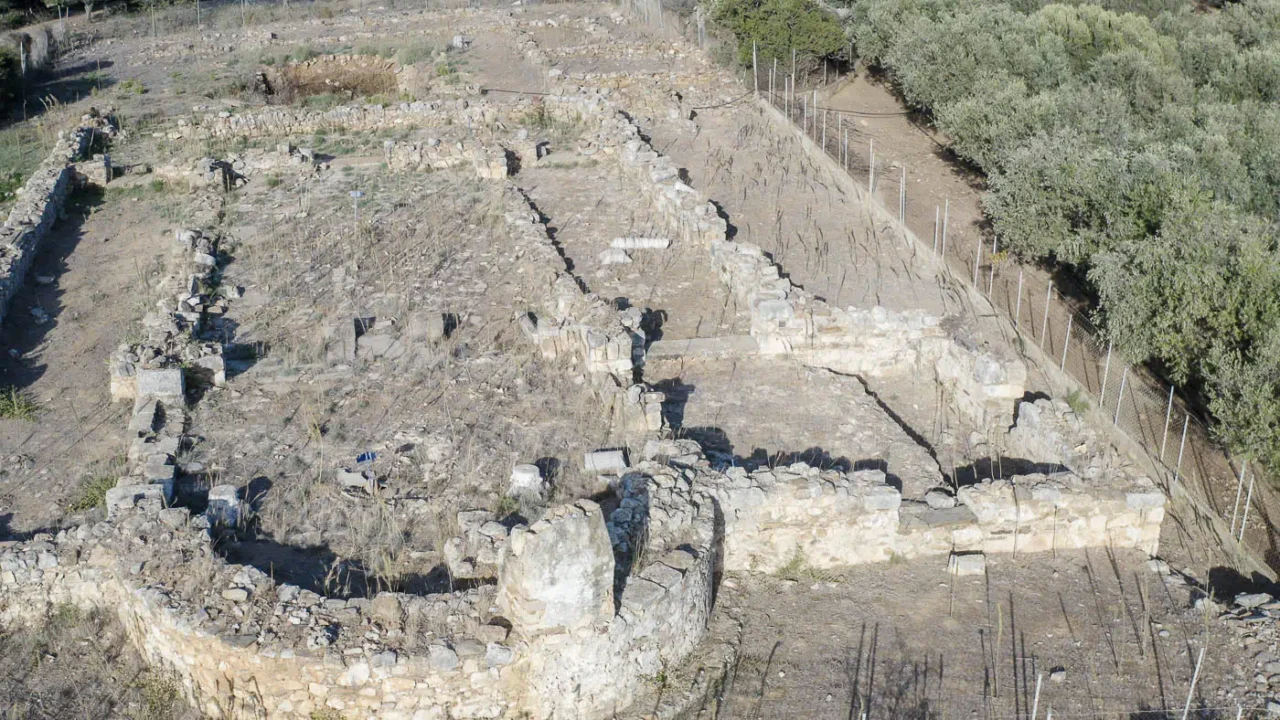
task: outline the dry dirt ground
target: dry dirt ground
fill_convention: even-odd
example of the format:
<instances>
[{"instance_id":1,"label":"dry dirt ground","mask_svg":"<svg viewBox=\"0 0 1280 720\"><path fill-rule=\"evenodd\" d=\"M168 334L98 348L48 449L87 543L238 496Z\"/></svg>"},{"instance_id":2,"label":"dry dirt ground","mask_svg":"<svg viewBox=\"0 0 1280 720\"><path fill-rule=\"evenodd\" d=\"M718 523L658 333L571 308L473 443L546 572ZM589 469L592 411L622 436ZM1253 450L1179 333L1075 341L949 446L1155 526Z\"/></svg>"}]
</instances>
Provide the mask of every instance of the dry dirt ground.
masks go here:
<instances>
[{"instance_id":1,"label":"dry dirt ground","mask_svg":"<svg viewBox=\"0 0 1280 720\"><path fill-rule=\"evenodd\" d=\"M54 524L76 497L83 479L112 473L125 445L124 433L128 407L111 403L104 379L105 357L134 330L144 310L134 290L149 277L175 223L165 208L168 198L155 192L130 193L110 190L104 194L83 193L72 197L65 220L58 224L32 268L29 282L15 298L0 335L0 385L21 387L40 407L35 422L0 419L0 446L3 450L3 482L0 491L0 529L7 523L13 532L26 532Z\"/></svg>"},{"instance_id":2,"label":"dry dirt ground","mask_svg":"<svg viewBox=\"0 0 1280 720\"><path fill-rule=\"evenodd\" d=\"M1197 610L1187 608L1188 589L1177 582L1167 586L1136 554L1095 551L990 558L985 579L951 578L936 559L852 568L836 574L801 570L787 577L747 583L743 646L735 676L716 718L1030 718L1040 677L1039 718L1052 708L1054 717L1164 718L1168 712L1180 715L1200 648L1207 647L1203 680L1192 707L1206 709L1199 717L1224 717L1236 698L1220 693L1216 679L1234 674L1233 635Z\"/></svg>"},{"instance_id":3,"label":"dry dirt ground","mask_svg":"<svg viewBox=\"0 0 1280 720\"><path fill-rule=\"evenodd\" d=\"M194 720L200 716L186 708L174 680L148 668L129 643L117 618L105 612L82 613L73 606L59 606L42 628L8 628L0 634L0 718L7 720L61 720L67 718L126 718L142 720Z\"/></svg>"},{"instance_id":4,"label":"dry dirt ground","mask_svg":"<svg viewBox=\"0 0 1280 720\"><path fill-rule=\"evenodd\" d=\"M379 583L418 592L437 587L440 542L454 533L453 513L474 506L535 516L539 508L511 507L502 498L512 463L537 461L553 478L559 500L599 491L579 468L582 453L618 442L598 404L557 366L538 357L517 329L517 314L531 294L509 244L494 188L464 171L392 173L380 164L383 140L424 139L432 133L333 133L255 140L260 148L288 141L330 157L331 169L313 176L283 172L256 177L224 198L223 232L230 257L223 282L240 290L227 316L228 383L195 403L192 426L203 442L182 460L187 495L224 481L244 487L256 513L255 534L226 552L307 587L339 594L363 594ZM1097 553L990 559L987 581L951 580L938 559L825 572L795 566L779 577L730 578L743 600L744 653L717 717L1025 717L1037 674L1046 673L1042 702L1058 715L1180 710L1195 651L1210 648L1198 700L1214 708L1237 668L1222 630L1190 608L1190 590L1166 586L1135 556ZM109 475L124 446L125 407L108 403L105 359L143 315L142 291L184 215L185 189L131 174L100 197L80 195L32 270L33 280L17 299L0 335L0 383L22 387L41 407L34 423L0 419L0 532L24 533L70 521L86 477ZM264 61L309 51L410 50L451 70L427 92L450 98L468 84L488 88L487 100L502 103L545 88L547 73L512 48L509 34L491 29L499 10L443 11L318 4L241 30L234 7L218 10L203 33L186 30L151 39L147 18L109 18L94 28L99 38L70 57L64 83L102 62L101 93L74 105L115 104L127 132L111 151L119 163L180 164L241 145L152 136L179 115L259 104L244 90ZM769 120L727 75L708 75L655 95L619 82L615 92L649 136L721 207L738 239L762 245L797 283L836 304L956 313L981 342L1010 342L999 322L975 315L961 293L930 271L822 169L797 152L798 140ZM739 359L649 360L643 378L667 392L670 424L725 459L749 463L795 458L853 469L881 467L914 498L970 462L967 428L953 420L928 379L871 384L778 361ZM748 324L695 247L636 253L632 265L601 266L598 255L614 237L664 234L637 192L604 165L547 163L512 177L543 215L571 270L607 302L646 309L651 340L744 336ZM564 70L702 73L709 63L599 3L526 7L518 14L544 51ZM353 362L332 362L320 342L325 329L356 322L371 337L429 314L449 314L449 339L435 346L358 352ZM1189 541L1171 518L1163 547L1175 567L1207 580L1217 553ZM387 483L378 499L354 497L334 486L331 472L362 457ZM940 168L938 182L955 185L954 228L977 232L968 177ZM832 101L884 108L885 91L857 81ZM934 142L906 128L901 139L909 167L924 167ZM574 127L530 128L567 154L577 136ZM444 139L510 137L517 128L454 128ZM468 50L439 55L455 33L475 40ZM669 111L697 107L694 126ZM349 192L363 191L357 224ZM1062 682L1047 679L1057 665L1067 670Z\"/></svg>"}]
</instances>

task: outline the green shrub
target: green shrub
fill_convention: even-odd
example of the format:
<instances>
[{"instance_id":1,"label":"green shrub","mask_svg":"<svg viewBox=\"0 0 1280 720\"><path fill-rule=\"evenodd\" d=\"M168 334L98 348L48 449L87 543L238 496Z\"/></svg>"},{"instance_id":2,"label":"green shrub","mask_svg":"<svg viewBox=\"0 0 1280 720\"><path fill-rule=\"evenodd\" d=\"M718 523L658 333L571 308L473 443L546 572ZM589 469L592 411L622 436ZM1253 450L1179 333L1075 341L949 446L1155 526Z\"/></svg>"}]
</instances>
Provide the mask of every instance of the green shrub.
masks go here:
<instances>
[{"instance_id":1,"label":"green shrub","mask_svg":"<svg viewBox=\"0 0 1280 720\"><path fill-rule=\"evenodd\" d=\"M5 202L16 198L16 191L23 186L24 180L22 176L19 172L11 170L0 171L0 202Z\"/></svg>"},{"instance_id":2,"label":"green shrub","mask_svg":"<svg viewBox=\"0 0 1280 720\"><path fill-rule=\"evenodd\" d=\"M73 513L84 512L99 507L105 507L105 499L107 491L116 486L117 477L109 475L87 478L82 482L78 494L66 505L66 510Z\"/></svg>"},{"instance_id":3,"label":"green shrub","mask_svg":"<svg viewBox=\"0 0 1280 720\"><path fill-rule=\"evenodd\" d=\"M1241 0L1216 11L1198 12L1169 0L1057 4L1028 0L845 0L850 10L846 23L862 59L887 71L907 102L929 115L957 153L989 176L984 208L1003 248L1025 258L1054 262L1081 282L1097 303L1096 317L1127 362L1148 362L1207 403L1216 420L1215 432L1234 449L1280 469L1280 359L1280 260L1280 192L1280 0Z\"/></svg>"},{"instance_id":4,"label":"green shrub","mask_svg":"<svg viewBox=\"0 0 1280 720\"><path fill-rule=\"evenodd\" d=\"M13 387L8 387L0 391L0 418L15 420L32 421L38 416L39 406L25 393Z\"/></svg>"},{"instance_id":5,"label":"green shrub","mask_svg":"<svg viewBox=\"0 0 1280 720\"><path fill-rule=\"evenodd\" d=\"M132 79L128 79L118 84L119 91L129 94L141 95L147 92L145 85L139 81Z\"/></svg>"},{"instance_id":6,"label":"green shrub","mask_svg":"<svg viewBox=\"0 0 1280 720\"><path fill-rule=\"evenodd\" d=\"M309 108L317 110L328 110L341 104L347 99L337 93L320 93L322 94L311 95L305 98L305 105Z\"/></svg>"},{"instance_id":7,"label":"green shrub","mask_svg":"<svg viewBox=\"0 0 1280 720\"><path fill-rule=\"evenodd\" d=\"M411 65L428 60L436 56L438 52L438 48L432 44L426 43L414 43L396 49L394 56L395 61L403 66Z\"/></svg>"},{"instance_id":8,"label":"green shrub","mask_svg":"<svg viewBox=\"0 0 1280 720\"><path fill-rule=\"evenodd\" d=\"M294 47L287 57L288 61L298 63L313 59L321 54L309 44L303 44Z\"/></svg>"},{"instance_id":9,"label":"green shrub","mask_svg":"<svg viewBox=\"0 0 1280 720\"><path fill-rule=\"evenodd\" d=\"M793 48L801 60L811 61L837 55L846 49L847 42L845 34L837 18L813 0L718 0L711 9L712 20L732 31L738 42L737 61L746 66L751 66L753 41L760 61L790 63Z\"/></svg>"}]
</instances>

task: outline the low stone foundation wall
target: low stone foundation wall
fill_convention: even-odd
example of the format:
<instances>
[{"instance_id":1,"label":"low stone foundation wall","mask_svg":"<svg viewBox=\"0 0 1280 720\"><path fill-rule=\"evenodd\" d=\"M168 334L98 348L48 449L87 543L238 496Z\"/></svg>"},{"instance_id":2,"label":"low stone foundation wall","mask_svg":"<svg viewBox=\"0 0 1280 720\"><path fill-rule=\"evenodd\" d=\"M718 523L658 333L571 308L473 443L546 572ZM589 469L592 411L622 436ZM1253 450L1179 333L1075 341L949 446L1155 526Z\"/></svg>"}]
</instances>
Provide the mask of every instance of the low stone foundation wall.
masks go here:
<instances>
[{"instance_id":1,"label":"low stone foundation wall","mask_svg":"<svg viewBox=\"0 0 1280 720\"><path fill-rule=\"evenodd\" d=\"M502 179L508 177L508 166L504 149L500 147L491 147L472 139L449 141L436 139L423 142L401 142L386 140L383 145L384 158L388 168L394 171L417 171L446 170L461 167L472 167L482 179Z\"/></svg>"},{"instance_id":2,"label":"low stone foundation wall","mask_svg":"<svg viewBox=\"0 0 1280 720\"><path fill-rule=\"evenodd\" d=\"M1154 486L1116 482L1102 486L1087 482L1073 473L1065 472L1050 475L1038 474L989 481L961 488L957 495L959 502L974 514L982 535L973 542L956 546L962 550L981 550L985 552L1035 552L1096 547L1136 548L1153 556L1157 553L1166 496Z\"/></svg>"},{"instance_id":3,"label":"low stone foundation wall","mask_svg":"<svg viewBox=\"0 0 1280 720\"><path fill-rule=\"evenodd\" d=\"M96 134L110 135L113 131L107 121L99 117L87 115L81 119L82 125L67 133L61 133L53 149L21 189L17 201L0 230L0 323L7 314L12 299L25 281L26 274L39 248L60 214L66 197L77 177L75 162L84 156Z\"/></svg>"},{"instance_id":4,"label":"low stone foundation wall","mask_svg":"<svg viewBox=\"0 0 1280 720\"><path fill-rule=\"evenodd\" d=\"M195 705L209 717L308 717L325 707L360 718L606 718L625 706L664 665L681 661L701 639L710 613L714 559L714 502L693 489L690 472L652 464L635 469L625 494L644 497L652 519L634 557L644 559L619 571L602 507L588 500L550 510L540 522L511 531L498 584L425 597L383 592L370 599L331 599L272 579L254 568L224 562L214 551L204 518L190 518L186 509L141 508L96 525L86 525L28 542L0 543L0 619L7 623L38 620L60 602L117 611L132 639L149 661L176 673Z\"/></svg>"},{"instance_id":5,"label":"low stone foundation wall","mask_svg":"<svg viewBox=\"0 0 1280 720\"><path fill-rule=\"evenodd\" d=\"M250 113L234 114L225 111L205 116L194 124L180 118L176 128L163 134L171 138L188 137L198 138L239 136L246 137L285 137L293 135L311 135L319 131L330 131L341 128L354 132L365 132L388 128L441 127L458 124L464 127L491 125L500 119L500 109L481 100L473 99L405 102L385 107L381 105L344 105L324 111L293 107L274 107Z\"/></svg>"},{"instance_id":6,"label":"low stone foundation wall","mask_svg":"<svg viewBox=\"0 0 1280 720\"><path fill-rule=\"evenodd\" d=\"M963 552L1007 553L1102 547L1138 549L1153 555L1157 552L1165 498L1157 488L1116 476L1106 484L1088 483L1074 473L1020 475L1003 480L989 480L960 488L956 506L936 509L922 503L904 503L897 489L885 483L885 475L876 469L846 474L799 464L751 472L731 467L721 476L710 478L708 489L717 500L724 519L723 565L729 571L775 572L794 561L813 567L826 568L890 561L894 556L907 558Z\"/></svg>"},{"instance_id":7,"label":"low stone foundation wall","mask_svg":"<svg viewBox=\"0 0 1280 720\"><path fill-rule=\"evenodd\" d=\"M877 469L847 474L822 470L800 463L791 466L760 470L750 474L741 468L729 468L713 487L724 516L724 570L735 571L774 572L798 557L818 567L828 567L888 561L897 549L898 509L902 502L900 492L885 483L885 474Z\"/></svg>"},{"instance_id":8,"label":"low stone foundation wall","mask_svg":"<svg viewBox=\"0 0 1280 720\"><path fill-rule=\"evenodd\" d=\"M504 218L514 244L513 252L527 259L530 270L541 274L549 291L541 307L534 308L520 317L521 328L544 358L565 362L572 371L581 371L616 418L615 426L634 434L657 432L665 427L661 410L665 395L634 381L636 365L642 361L645 338L640 326L641 316L637 310L617 311L595 294L583 292L576 279L570 274L539 216L519 190L509 185L503 195Z\"/></svg>"},{"instance_id":9,"label":"low stone foundation wall","mask_svg":"<svg viewBox=\"0 0 1280 720\"><path fill-rule=\"evenodd\" d=\"M673 230L679 241L706 246L713 268L751 318L751 332L762 354L790 355L807 364L846 373L877 377L907 376L929 369L950 393L954 407L983 428L1009 427L1014 401L1025 394L1026 366L1010 353L1000 353L943 330L942 319L919 312L894 312L881 307L862 309L834 307L790 283L757 245L729 241L727 224L707 198L681 180L679 169L671 159L655 151L628 117L602 103L582 107L575 103L576 110L598 118L601 126L593 141L602 153L616 160L620 168Z\"/></svg>"},{"instance_id":10,"label":"low stone foundation wall","mask_svg":"<svg viewBox=\"0 0 1280 720\"><path fill-rule=\"evenodd\" d=\"M165 311L148 319L148 345L122 348L115 372L120 397L136 399L130 454L133 482L128 504L113 496L111 518L26 542L0 543L0 621L36 620L58 602L104 607L119 613L133 641L151 662L173 670L200 711L211 717L309 718L329 708L347 716L415 720L458 718L608 718L630 706L666 669L690 657L707 629L718 570L776 572L795 560L819 568L961 552L1027 552L1065 547L1136 547L1155 553L1165 498L1149 484L1106 466L1093 473L1085 463L1054 474L1027 474L960 487L950 507L905 502L879 469L842 473L798 464L754 470L713 467L695 441L662 438L661 395L634 381L645 340L636 310L619 311L578 284L536 212L518 189L506 183L500 198L513 253L540 290L519 322L542 357L562 362L620 414L622 426L648 439L637 459L616 451L592 466L613 492L551 508L536 523L509 526L475 510L458 519L465 535L445 544L449 566L466 567L471 589L425 595L380 592L371 598L324 597L219 557L214 539L225 508L194 518L185 509L167 508L164 488L185 423L180 347L219 302L202 281L218 256L212 234L179 234ZM552 113L600 119L602 130L582 147L614 158L678 232L678 240L707 246L712 265L751 313L753 333L762 350L881 376L933 366L966 411L991 422L1019 383L1019 367L967 347L928 315L831 308L790 285L758 247L730 242L714 206L679 179L679 170L642 140L635 125L609 107L601 93L548 100ZM1015 442L1036 462L1070 444L1078 430L1056 405L1022 407ZM271 127L271 111L239 121L254 132L306 132ZM218 117L201 130L243 133ZM414 168L413 147L388 150Z\"/></svg>"}]
</instances>

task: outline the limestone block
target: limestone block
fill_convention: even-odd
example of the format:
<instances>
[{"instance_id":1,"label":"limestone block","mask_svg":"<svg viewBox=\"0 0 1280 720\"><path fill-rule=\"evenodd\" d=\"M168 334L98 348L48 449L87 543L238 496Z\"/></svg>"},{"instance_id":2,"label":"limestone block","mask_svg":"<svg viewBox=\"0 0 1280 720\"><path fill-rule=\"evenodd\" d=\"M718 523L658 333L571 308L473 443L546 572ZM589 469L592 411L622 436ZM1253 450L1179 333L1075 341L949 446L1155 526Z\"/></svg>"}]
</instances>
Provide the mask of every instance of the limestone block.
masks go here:
<instances>
[{"instance_id":1,"label":"limestone block","mask_svg":"<svg viewBox=\"0 0 1280 720\"><path fill-rule=\"evenodd\" d=\"M947 509L955 507L956 503L956 498L952 493L946 490L938 488L932 488L925 495L925 501L930 508L937 509Z\"/></svg>"},{"instance_id":2,"label":"limestone block","mask_svg":"<svg viewBox=\"0 0 1280 720\"><path fill-rule=\"evenodd\" d=\"M529 528L513 530L499 577L497 604L506 617L522 632L533 635L573 630L613 617L614 556L602 512L593 501L580 501L576 504L551 509L545 518Z\"/></svg>"},{"instance_id":3,"label":"limestone block","mask_svg":"<svg viewBox=\"0 0 1280 720\"><path fill-rule=\"evenodd\" d=\"M628 466L623 451L619 450L600 450L584 454L584 470L598 474L617 473L626 470Z\"/></svg>"},{"instance_id":4,"label":"limestone block","mask_svg":"<svg viewBox=\"0 0 1280 720\"><path fill-rule=\"evenodd\" d=\"M329 365L349 365L354 363L356 354L356 335L355 322L352 318L341 319L323 329L323 336L325 340L325 346L326 360Z\"/></svg>"},{"instance_id":5,"label":"limestone block","mask_svg":"<svg viewBox=\"0 0 1280 720\"><path fill-rule=\"evenodd\" d=\"M632 260L629 254L624 250L616 248L609 248L599 253L598 260L601 265L631 264Z\"/></svg>"},{"instance_id":6,"label":"limestone block","mask_svg":"<svg viewBox=\"0 0 1280 720\"><path fill-rule=\"evenodd\" d=\"M410 317L408 322L407 335L411 340L426 340L434 343L443 340L446 336L446 329L445 316L440 313L417 314ZM528 320L527 316L523 316L521 320Z\"/></svg>"},{"instance_id":7,"label":"limestone block","mask_svg":"<svg viewBox=\"0 0 1280 720\"><path fill-rule=\"evenodd\" d=\"M544 500L546 488L541 472L536 465L528 464L519 464L514 467L511 473L508 494L518 499L525 498L535 501Z\"/></svg>"},{"instance_id":8,"label":"limestone block","mask_svg":"<svg viewBox=\"0 0 1280 720\"><path fill-rule=\"evenodd\" d=\"M106 494L105 501L108 517L113 517L121 512L153 504L160 508L166 505L169 498L165 491L165 486L158 484L132 484L109 489Z\"/></svg>"},{"instance_id":9,"label":"limestone block","mask_svg":"<svg viewBox=\"0 0 1280 720\"><path fill-rule=\"evenodd\" d=\"M194 380L206 386L220 387L226 384L226 366L222 355L207 355L191 362L189 371L192 375Z\"/></svg>"},{"instance_id":10,"label":"limestone block","mask_svg":"<svg viewBox=\"0 0 1280 720\"><path fill-rule=\"evenodd\" d=\"M135 366L126 360L114 357L109 364L110 388L111 401L133 400L137 393Z\"/></svg>"},{"instance_id":11,"label":"limestone block","mask_svg":"<svg viewBox=\"0 0 1280 720\"><path fill-rule=\"evenodd\" d=\"M184 402L185 394L185 384L182 370L177 368L167 369L138 369L136 377L137 398L157 398L178 403Z\"/></svg>"},{"instance_id":12,"label":"limestone block","mask_svg":"<svg viewBox=\"0 0 1280 720\"><path fill-rule=\"evenodd\" d=\"M1161 508L1164 506L1166 499L1163 493L1155 489L1146 491L1130 492L1126 494L1126 503L1128 508L1137 510Z\"/></svg>"},{"instance_id":13,"label":"limestone block","mask_svg":"<svg viewBox=\"0 0 1280 720\"><path fill-rule=\"evenodd\" d=\"M207 507L205 515L213 526L219 526L234 527L240 523L241 507L237 489L234 485L218 485L209 490Z\"/></svg>"},{"instance_id":14,"label":"limestone block","mask_svg":"<svg viewBox=\"0 0 1280 720\"><path fill-rule=\"evenodd\" d=\"M986 573L985 556L982 552L972 552L970 553L957 553L950 555L948 563L948 572L954 575L961 576L982 575Z\"/></svg>"},{"instance_id":15,"label":"limestone block","mask_svg":"<svg viewBox=\"0 0 1280 720\"><path fill-rule=\"evenodd\" d=\"M872 486L866 494L864 500L866 509L872 511L890 511L899 509L902 500L901 495L897 489L888 485Z\"/></svg>"},{"instance_id":16,"label":"limestone block","mask_svg":"<svg viewBox=\"0 0 1280 720\"><path fill-rule=\"evenodd\" d=\"M622 250L653 249L667 249L670 245L671 241L665 238L626 237L620 237L612 240L609 247Z\"/></svg>"}]
</instances>

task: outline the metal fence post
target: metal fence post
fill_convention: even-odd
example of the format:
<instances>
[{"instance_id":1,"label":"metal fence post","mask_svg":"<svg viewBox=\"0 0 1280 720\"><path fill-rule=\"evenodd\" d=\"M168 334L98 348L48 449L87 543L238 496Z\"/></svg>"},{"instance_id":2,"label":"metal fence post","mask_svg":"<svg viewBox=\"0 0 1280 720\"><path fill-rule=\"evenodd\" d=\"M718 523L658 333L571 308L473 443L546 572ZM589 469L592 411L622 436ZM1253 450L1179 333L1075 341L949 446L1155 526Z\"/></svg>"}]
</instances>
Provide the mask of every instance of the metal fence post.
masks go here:
<instances>
[{"instance_id":1,"label":"metal fence post","mask_svg":"<svg viewBox=\"0 0 1280 720\"><path fill-rule=\"evenodd\" d=\"M1185 416L1184 423L1177 462L1175 470L1175 477L1180 477L1180 469L1185 449L1186 439L1189 422L1189 412Z\"/></svg>"},{"instance_id":2,"label":"metal fence post","mask_svg":"<svg viewBox=\"0 0 1280 720\"><path fill-rule=\"evenodd\" d=\"M949 218L949 198L944 198L944 204L942 226L942 230L941 255L945 262L945 256L946 252Z\"/></svg>"},{"instance_id":3,"label":"metal fence post","mask_svg":"<svg viewBox=\"0 0 1280 720\"><path fill-rule=\"evenodd\" d=\"M1073 324L1074 314L1070 313L1068 315L1068 322L1064 338L1062 355L1060 365L1060 371L1065 371L1065 364L1067 359L1070 337Z\"/></svg>"},{"instance_id":4,"label":"metal fence post","mask_svg":"<svg viewBox=\"0 0 1280 720\"><path fill-rule=\"evenodd\" d=\"M1107 355L1104 367L1104 374L1100 394L1100 404L1104 404L1106 395L1107 384L1109 376L1109 368L1111 360L1113 348L1113 340L1109 341Z\"/></svg>"},{"instance_id":5,"label":"metal fence post","mask_svg":"<svg viewBox=\"0 0 1280 720\"><path fill-rule=\"evenodd\" d=\"M976 290L977 286L981 260L982 246L981 238L978 238L976 244L977 248L975 258L975 262L973 282Z\"/></svg>"},{"instance_id":6,"label":"metal fence post","mask_svg":"<svg viewBox=\"0 0 1280 720\"><path fill-rule=\"evenodd\" d=\"M869 193L874 194L875 165L874 146L874 140L873 138L869 140L869 159L868 182L868 187Z\"/></svg>"},{"instance_id":7,"label":"metal fence post","mask_svg":"<svg viewBox=\"0 0 1280 720\"><path fill-rule=\"evenodd\" d=\"M940 230L940 224L941 208L935 205L935 222L933 232L933 254L936 256L938 252L938 246Z\"/></svg>"},{"instance_id":8,"label":"metal fence post","mask_svg":"<svg viewBox=\"0 0 1280 720\"><path fill-rule=\"evenodd\" d=\"M1170 423L1174 392L1174 387L1171 383L1170 387L1163 433L1160 455L1159 459L1162 463L1165 451Z\"/></svg>"},{"instance_id":9,"label":"metal fence post","mask_svg":"<svg viewBox=\"0 0 1280 720\"><path fill-rule=\"evenodd\" d=\"M843 147L844 145L843 153L844 151L844 168L847 174L849 169L848 165L849 161L848 144L848 132L846 129L844 132Z\"/></svg>"},{"instance_id":10,"label":"metal fence post","mask_svg":"<svg viewBox=\"0 0 1280 720\"><path fill-rule=\"evenodd\" d=\"M1233 511L1231 519L1231 534L1235 536L1236 524L1243 487L1243 483L1247 470L1248 459L1245 459L1242 464L1241 472L1238 479L1237 492L1233 506Z\"/></svg>"},{"instance_id":11,"label":"metal fence post","mask_svg":"<svg viewBox=\"0 0 1280 720\"><path fill-rule=\"evenodd\" d=\"M759 91L759 78L758 67L757 46L757 42L753 39L752 48L752 61L754 88L754 92L758 97Z\"/></svg>"},{"instance_id":12,"label":"metal fence post","mask_svg":"<svg viewBox=\"0 0 1280 720\"><path fill-rule=\"evenodd\" d=\"M901 168L900 181L899 212L899 218L901 223L905 224L906 192L906 169L904 163Z\"/></svg>"},{"instance_id":13,"label":"metal fence post","mask_svg":"<svg viewBox=\"0 0 1280 720\"><path fill-rule=\"evenodd\" d=\"M796 63L797 51L793 47L792 52L791 84L793 94L796 86Z\"/></svg>"},{"instance_id":14,"label":"metal fence post","mask_svg":"<svg viewBox=\"0 0 1280 720\"><path fill-rule=\"evenodd\" d=\"M1047 327L1049 316L1050 303L1052 298L1053 288L1052 284L1050 282L1046 295L1046 302L1044 312L1044 317L1042 325L1042 330L1040 336L1040 346L1043 351L1044 348L1044 343L1047 331Z\"/></svg>"},{"instance_id":15,"label":"metal fence post","mask_svg":"<svg viewBox=\"0 0 1280 720\"><path fill-rule=\"evenodd\" d=\"M826 141L827 119L828 111L824 108L822 111L822 149L825 155L826 151Z\"/></svg>"},{"instance_id":16,"label":"metal fence post","mask_svg":"<svg viewBox=\"0 0 1280 720\"><path fill-rule=\"evenodd\" d=\"M1251 476L1240 526L1238 532L1237 542L1242 542L1244 533L1247 525L1247 520L1249 513L1256 476L1256 472L1255 475Z\"/></svg>"},{"instance_id":17,"label":"metal fence post","mask_svg":"<svg viewBox=\"0 0 1280 720\"><path fill-rule=\"evenodd\" d=\"M1118 419L1122 404L1127 377L1128 365L1126 365L1122 373L1122 381L1118 393L1115 413L1113 419L1113 425L1118 425Z\"/></svg>"},{"instance_id":18,"label":"metal fence post","mask_svg":"<svg viewBox=\"0 0 1280 720\"><path fill-rule=\"evenodd\" d=\"M998 253L998 238L993 236L993 248L991 256L991 264L989 276L988 293L988 298L993 291L994 279L994 274L996 267L996 257Z\"/></svg>"},{"instance_id":19,"label":"metal fence post","mask_svg":"<svg viewBox=\"0 0 1280 720\"><path fill-rule=\"evenodd\" d=\"M1015 330L1018 330L1020 326L1020 311L1022 302L1023 284L1023 271L1020 266L1019 270L1017 295L1014 321L1015 323Z\"/></svg>"},{"instance_id":20,"label":"metal fence post","mask_svg":"<svg viewBox=\"0 0 1280 720\"><path fill-rule=\"evenodd\" d=\"M1043 680L1043 673L1038 673L1037 678L1034 699L1032 707L1031 720L1036 720L1038 712L1038 704L1040 696L1042 680Z\"/></svg>"},{"instance_id":21,"label":"metal fence post","mask_svg":"<svg viewBox=\"0 0 1280 720\"><path fill-rule=\"evenodd\" d=\"M1203 661L1206 648L1201 647L1191 682L1187 698L1182 716L1182 720L1188 720L1190 706L1192 701Z\"/></svg>"}]
</instances>

